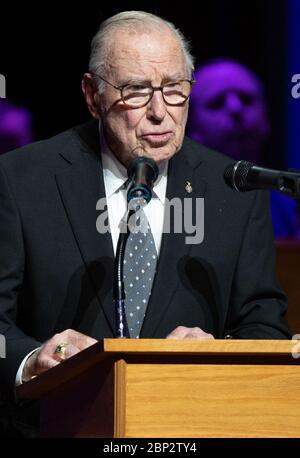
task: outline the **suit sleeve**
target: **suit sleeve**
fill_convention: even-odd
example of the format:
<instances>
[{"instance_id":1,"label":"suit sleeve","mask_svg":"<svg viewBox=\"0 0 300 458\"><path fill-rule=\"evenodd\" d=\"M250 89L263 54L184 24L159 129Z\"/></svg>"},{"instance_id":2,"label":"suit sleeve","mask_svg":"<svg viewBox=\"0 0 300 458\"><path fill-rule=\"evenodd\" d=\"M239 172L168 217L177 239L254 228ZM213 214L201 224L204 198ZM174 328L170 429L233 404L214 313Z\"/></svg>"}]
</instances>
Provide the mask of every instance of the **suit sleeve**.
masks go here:
<instances>
[{"instance_id":1,"label":"suit sleeve","mask_svg":"<svg viewBox=\"0 0 300 458\"><path fill-rule=\"evenodd\" d=\"M15 385L15 379L18 368L24 357L34 349L40 346L40 342L31 337L26 335L17 325L18 319L18 298L23 285L24 277L25 256L21 220L13 194L11 190L4 170L0 166L0 334L3 336L1 340L5 346L2 353L5 357L0 359L0 384L2 392L8 389L13 393Z\"/></svg>"},{"instance_id":2,"label":"suit sleeve","mask_svg":"<svg viewBox=\"0 0 300 458\"><path fill-rule=\"evenodd\" d=\"M277 279L275 268L276 252L274 242L269 203L269 193L258 191L255 197L241 246L235 273L233 284L226 329L228 335L238 339L286 339L291 337L285 317L287 308L286 297L281 289Z\"/></svg>"}]
</instances>

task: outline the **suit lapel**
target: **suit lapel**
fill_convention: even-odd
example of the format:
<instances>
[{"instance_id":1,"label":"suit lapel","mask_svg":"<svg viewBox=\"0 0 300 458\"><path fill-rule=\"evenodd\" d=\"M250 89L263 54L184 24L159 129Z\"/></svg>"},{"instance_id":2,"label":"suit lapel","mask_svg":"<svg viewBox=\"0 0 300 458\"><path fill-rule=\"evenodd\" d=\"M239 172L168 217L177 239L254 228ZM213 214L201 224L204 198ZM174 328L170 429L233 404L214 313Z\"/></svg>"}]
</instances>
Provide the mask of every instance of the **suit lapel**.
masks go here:
<instances>
[{"instance_id":1,"label":"suit lapel","mask_svg":"<svg viewBox=\"0 0 300 458\"><path fill-rule=\"evenodd\" d=\"M171 217L171 232L163 234L156 277L154 281L151 298L149 302L146 315L141 332L141 337L154 337L157 328L170 306L178 285L179 279L177 267L181 259L188 254L191 248L191 244L186 244L185 237L189 234L185 234L184 227L182 233L174 233L172 229L173 222ZM198 156L189 155L184 146L169 163L167 193L166 192L167 199L179 198L182 203L182 208L184 208L183 202L185 198L193 198L193 208L195 208L195 198L204 197L205 189L205 182L199 178L199 174L194 173L201 164L200 156L197 150Z\"/></svg>"},{"instance_id":2,"label":"suit lapel","mask_svg":"<svg viewBox=\"0 0 300 458\"><path fill-rule=\"evenodd\" d=\"M85 137L83 142L74 142L61 153L62 159L70 164L55 176L60 195L75 238L80 252L93 283L99 301L113 333L115 332L115 323L112 294L113 270L113 261L114 257L111 236L109 232L100 235L96 229L96 221L99 214L96 209L97 200L105 197L105 191L100 153L100 147L97 124L91 123L85 129Z\"/></svg>"}]
</instances>

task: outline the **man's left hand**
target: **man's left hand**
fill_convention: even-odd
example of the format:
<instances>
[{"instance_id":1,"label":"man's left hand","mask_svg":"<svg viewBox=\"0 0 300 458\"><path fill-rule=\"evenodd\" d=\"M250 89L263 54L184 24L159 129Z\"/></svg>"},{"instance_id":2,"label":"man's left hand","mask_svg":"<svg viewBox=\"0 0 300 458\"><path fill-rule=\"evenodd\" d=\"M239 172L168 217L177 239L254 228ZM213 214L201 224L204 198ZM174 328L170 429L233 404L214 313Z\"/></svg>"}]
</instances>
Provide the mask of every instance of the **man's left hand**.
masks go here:
<instances>
[{"instance_id":1,"label":"man's left hand","mask_svg":"<svg viewBox=\"0 0 300 458\"><path fill-rule=\"evenodd\" d=\"M182 326L180 326L176 328L165 338L170 339L176 339L180 340L187 339L197 339L201 340L208 339L214 339L213 335L205 332L201 329L198 327L191 328Z\"/></svg>"}]
</instances>

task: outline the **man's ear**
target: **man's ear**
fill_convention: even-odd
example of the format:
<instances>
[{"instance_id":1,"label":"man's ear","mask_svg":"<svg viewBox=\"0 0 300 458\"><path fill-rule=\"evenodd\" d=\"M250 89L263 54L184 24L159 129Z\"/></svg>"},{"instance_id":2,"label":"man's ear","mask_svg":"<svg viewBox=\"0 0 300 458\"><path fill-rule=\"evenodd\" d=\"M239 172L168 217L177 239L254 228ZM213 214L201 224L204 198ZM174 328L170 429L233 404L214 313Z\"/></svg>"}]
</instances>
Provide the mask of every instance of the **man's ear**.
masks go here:
<instances>
[{"instance_id":1,"label":"man's ear","mask_svg":"<svg viewBox=\"0 0 300 458\"><path fill-rule=\"evenodd\" d=\"M95 80L91 74L86 72L83 76L82 81L82 90L89 110L92 115L95 119L100 119L99 95L97 86Z\"/></svg>"}]
</instances>

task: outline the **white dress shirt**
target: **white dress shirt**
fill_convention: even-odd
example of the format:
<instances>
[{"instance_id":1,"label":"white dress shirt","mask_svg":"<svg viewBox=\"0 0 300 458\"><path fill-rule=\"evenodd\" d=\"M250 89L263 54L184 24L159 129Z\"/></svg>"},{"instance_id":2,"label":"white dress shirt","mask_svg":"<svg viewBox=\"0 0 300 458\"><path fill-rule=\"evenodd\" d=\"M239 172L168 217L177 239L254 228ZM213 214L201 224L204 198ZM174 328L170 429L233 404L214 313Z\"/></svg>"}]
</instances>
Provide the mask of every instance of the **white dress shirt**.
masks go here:
<instances>
[{"instance_id":1,"label":"white dress shirt","mask_svg":"<svg viewBox=\"0 0 300 458\"><path fill-rule=\"evenodd\" d=\"M112 239L114 253L116 253L117 243L120 230L119 225L127 210L127 192L124 188L124 184L127 180L127 170L115 156L111 151L107 145L101 127L99 127L102 164L109 223ZM153 196L149 204L144 207L144 211L148 219L155 243L157 254L159 255L164 222L164 207L166 194L167 182L168 161L159 165L159 175L153 187ZM23 360L17 372L15 382L16 387L22 383L22 376L24 367L27 360L38 348L28 354Z\"/></svg>"}]
</instances>

